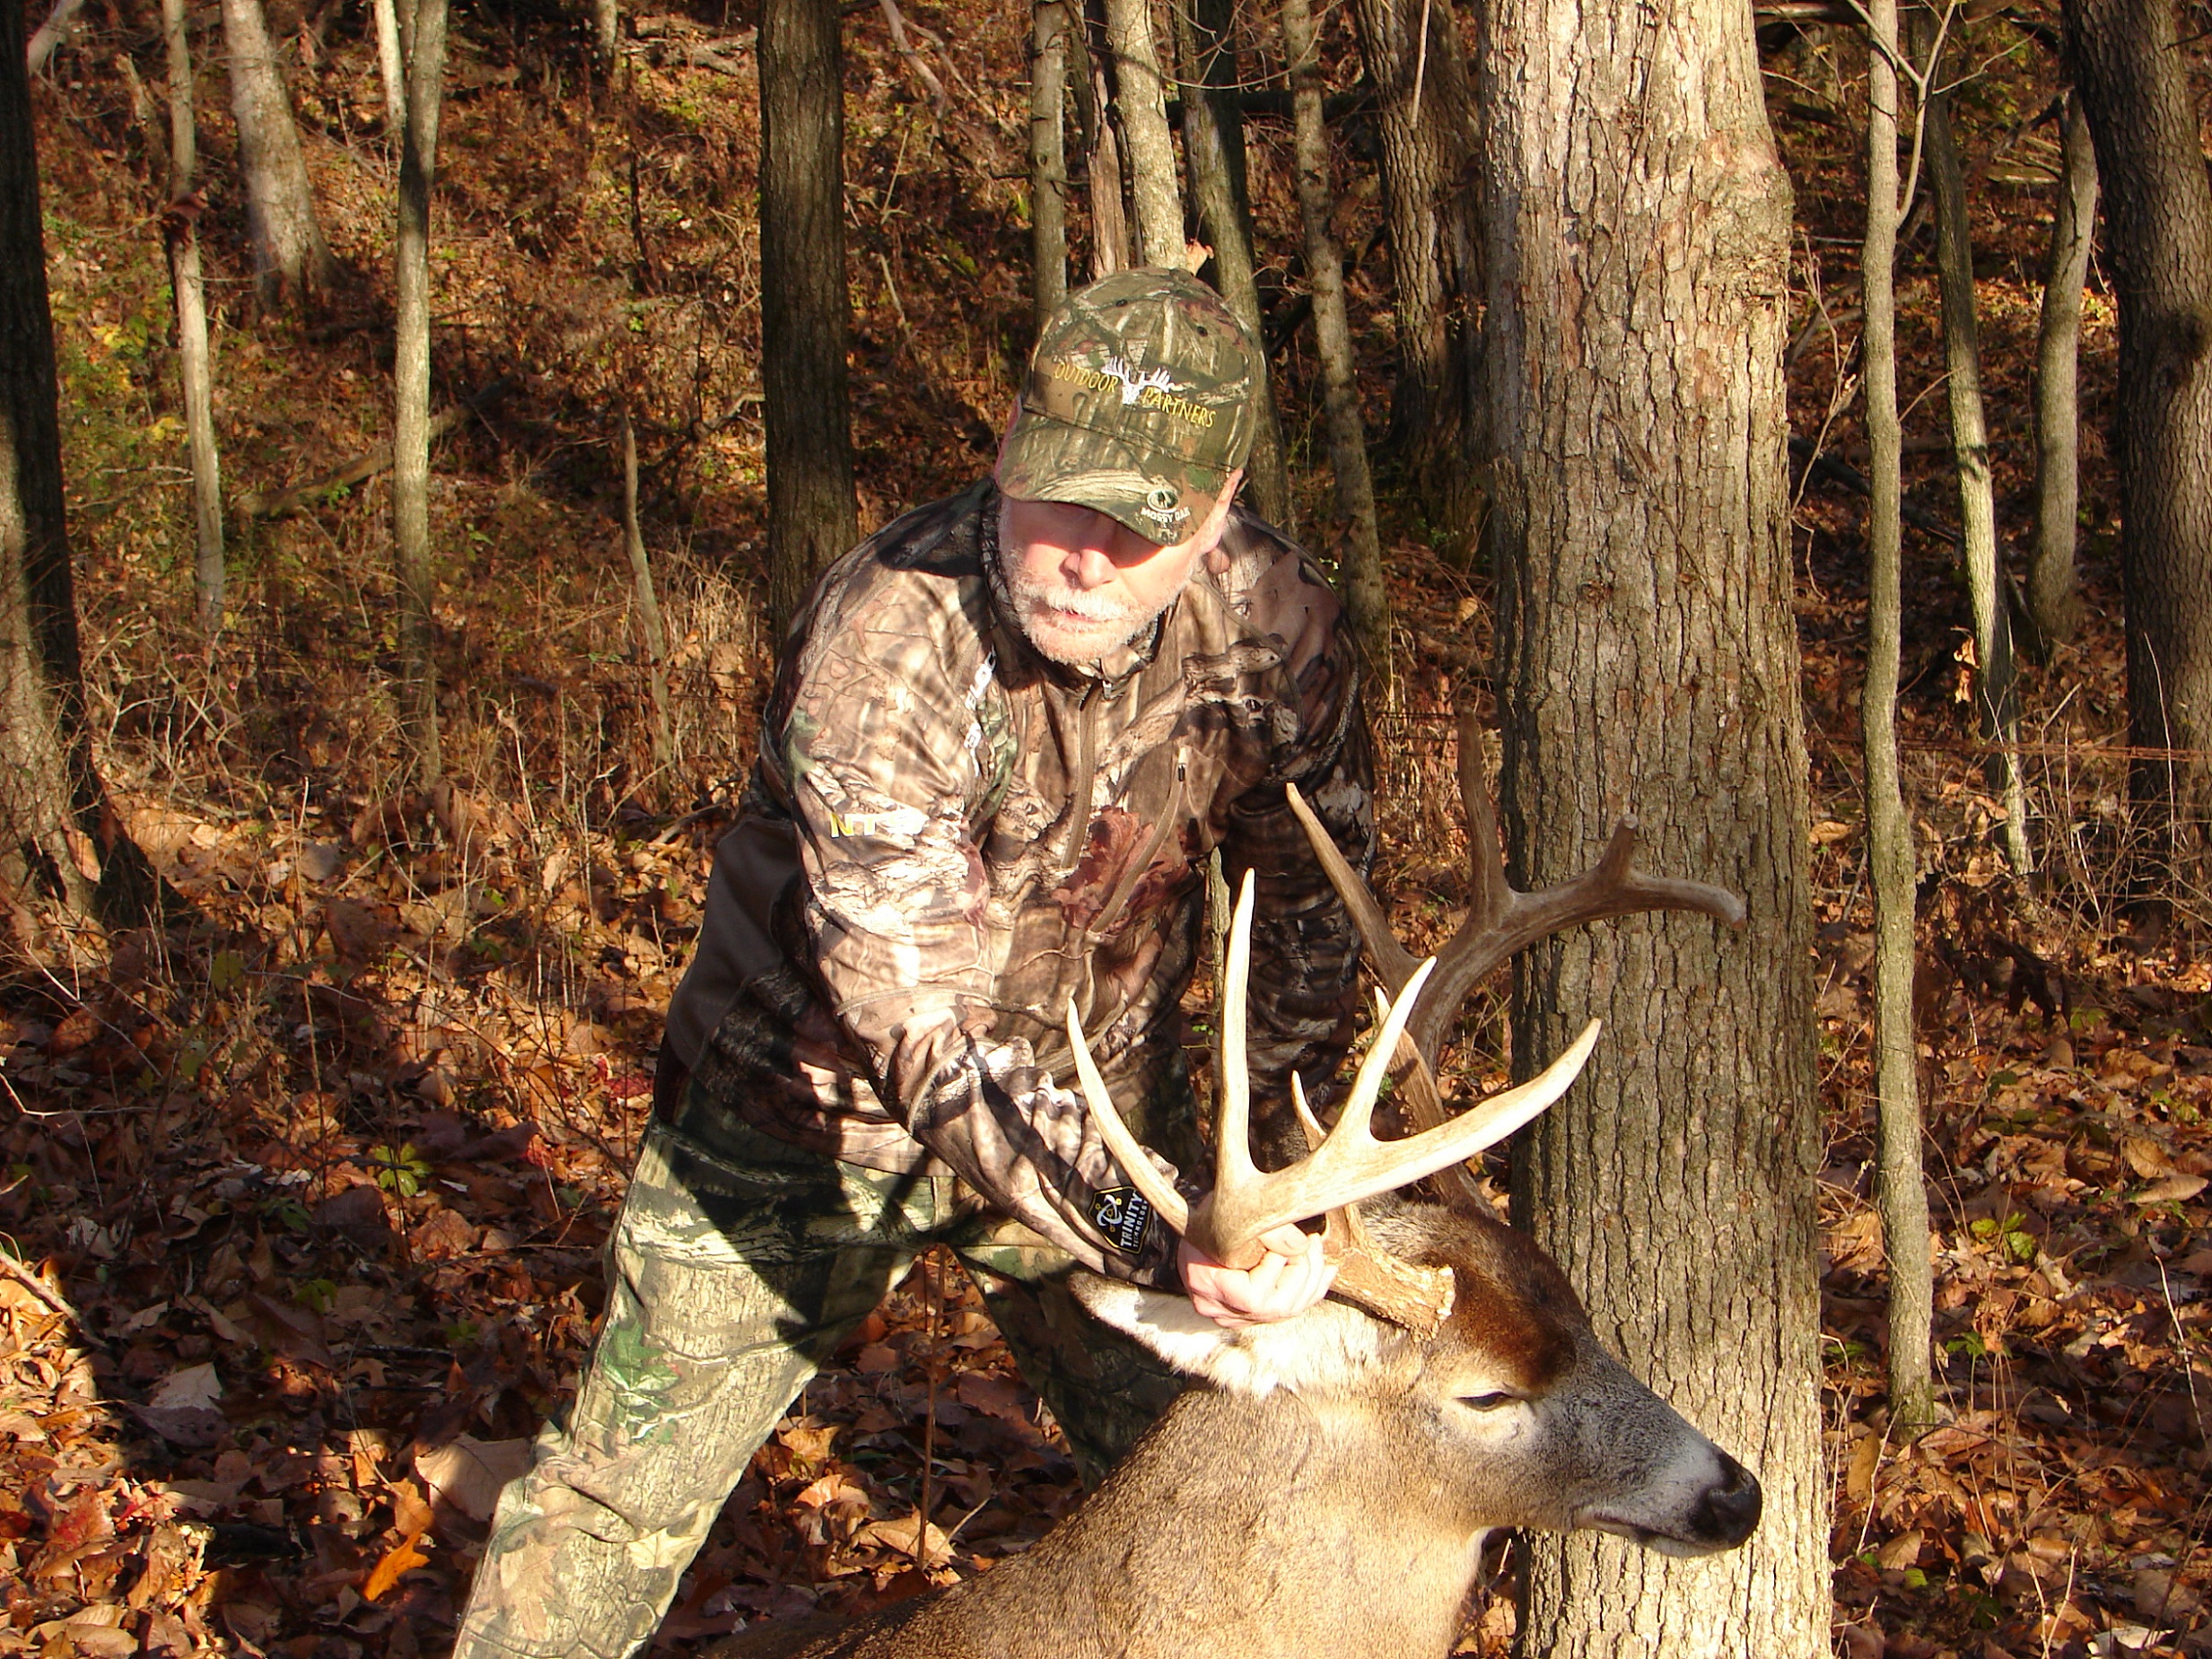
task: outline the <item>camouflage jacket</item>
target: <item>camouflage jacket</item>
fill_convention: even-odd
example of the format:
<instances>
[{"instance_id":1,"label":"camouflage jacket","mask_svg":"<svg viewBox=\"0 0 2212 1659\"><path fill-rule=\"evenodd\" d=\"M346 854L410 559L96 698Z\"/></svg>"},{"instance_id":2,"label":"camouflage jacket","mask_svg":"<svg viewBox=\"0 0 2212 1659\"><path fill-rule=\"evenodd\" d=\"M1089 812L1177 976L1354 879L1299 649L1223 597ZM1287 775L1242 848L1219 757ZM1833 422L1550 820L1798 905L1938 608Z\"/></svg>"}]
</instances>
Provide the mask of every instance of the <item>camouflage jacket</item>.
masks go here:
<instances>
[{"instance_id":1,"label":"camouflage jacket","mask_svg":"<svg viewBox=\"0 0 2212 1659\"><path fill-rule=\"evenodd\" d=\"M668 1045L692 1074L691 1096L776 1136L870 1169L949 1172L1087 1265L1123 1277L1172 1284L1171 1240L1146 1220L1075 1095L1063 1022L1070 998L1124 1118L1165 1165L1189 1169L1198 1151L1180 1051L1178 1006L1199 955L1209 856L1219 848L1232 890L1250 868L1257 882L1250 1022L1255 1111L1284 1099L1290 1070L1325 1084L1343 1057L1355 1010L1357 938L1287 806L1282 784L1296 781L1357 868L1368 868L1372 834L1370 751L1359 704L1355 650L1337 598L1297 548L1239 508L1216 554L1149 633L1093 674L1054 665L1033 651L1004 606L995 577L998 494L988 483L900 518L827 571L790 634L740 818L718 845L698 953L670 1008Z\"/></svg>"}]
</instances>

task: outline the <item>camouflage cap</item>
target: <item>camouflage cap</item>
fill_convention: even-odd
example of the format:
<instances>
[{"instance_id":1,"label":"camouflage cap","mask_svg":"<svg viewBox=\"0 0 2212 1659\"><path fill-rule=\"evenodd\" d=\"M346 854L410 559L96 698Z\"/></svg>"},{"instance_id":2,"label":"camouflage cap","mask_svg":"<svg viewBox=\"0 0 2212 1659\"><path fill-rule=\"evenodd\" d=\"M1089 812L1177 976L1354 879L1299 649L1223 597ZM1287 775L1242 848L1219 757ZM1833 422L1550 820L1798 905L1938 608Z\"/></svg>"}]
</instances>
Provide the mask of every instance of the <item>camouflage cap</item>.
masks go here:
<instances>
[{"instance_id":1,"label":"camouflage cap","mask_svg":"<svg viewBox=\"0 0 2212 1659\"><path fill-rule=\"evenodd\" d=\"M1254 437L1259 362L1245 332L1217 294L1187 272L1138 267L1110 275L1071 294L1054 311L1040 332L1017 418L1001 450L997 476L1002 491L1015 498L1066 502L1099 510L1154 543L1173 544L1193 533L1218 502L1230 473L1245 462Z\"/></svg>"}]
</instances>

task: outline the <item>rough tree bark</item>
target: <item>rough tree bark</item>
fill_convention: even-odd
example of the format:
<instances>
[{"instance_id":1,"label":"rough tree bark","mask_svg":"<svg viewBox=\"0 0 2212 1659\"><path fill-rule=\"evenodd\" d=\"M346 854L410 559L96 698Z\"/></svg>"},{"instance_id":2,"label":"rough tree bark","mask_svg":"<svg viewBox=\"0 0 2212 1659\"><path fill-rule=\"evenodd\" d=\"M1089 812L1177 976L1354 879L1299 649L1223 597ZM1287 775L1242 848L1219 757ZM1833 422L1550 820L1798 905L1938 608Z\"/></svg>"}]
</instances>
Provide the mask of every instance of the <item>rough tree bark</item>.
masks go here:
<instances>
[{"instance_id":1,"label":"rough tree bark","mask_svg":"<svg viewBox=\"0 0 2212 1659\"><path fill-rule=\"evenodd\" d=\"M1946 365L1945 395L1961 506L1961 546L1976 649L1973 686L1979 735L1999 747L1989 757L1985 775L2007 809L2003 844L2015 875L2028 875L2032 866L2024 778L2017 748L2020 711L2014 645L2001 570L1980 362L1966 185L1953 132L1949 92L1936 89L1924 103L1925 144L1935 210L1940 310ZM1932 39L1924 52L1931 90L1943 87L1941 47Z\"/></svg>"},{"instance_id":2,"label":"rough tree bark","mask_svg":"<svg viewBox=\"0 0 2212 1659\"><path fill-rule=\"evenodd\" d=\"M165 250L172 282L181 386L193 480L196 529L196 600L200 627L211 639L220 631L225 606L226 568L219 457L212 412L212 371L195 200L197 164L197 127L188 17L184 0L162 0L162 11L167 62L170 164L168 190L170 208L163 220Z\"/></svg>"},{"instance_id":3,"label":"rough tree bark","mask_svg":"<svg viewBox=\"0 0 2212 1659\"><path fill-rule=\"evenodd\" d=\"M0 261L0 888L43 889L74 912L113 922L145 920L159 909L159 882L113 814L94 764L87 725L63 485L56 364L48 290L22 5L0 4L0 248L9 251Z\"/></svg>"},{"instance_id":4,"label":"rough tree bark","mask_svg":"<svg viewBox=\"0 0 2212 1659\"><path fill-rule=\"evenodd\" d=\"M1391 679L1390 607L1379 546L1377 514L1343 290L1342 258L1331 224L1333 202L1327 135L1323 124L1323 84L1317 39L1307 0L1281 0L1281 26L1294 111L1294 170L1324 389L1325 420L1333 477L1339 580L1351 622L1376 684L1377 707L1387 695Z\"/></svg>"},{"instance_id":5,"label":"rough tree bark","mask_svg":"<svg viewBox=\"0 0 2212 1659\"><path fill-rule=\"evenodd\" d=\"M1096 280L1132 266L1129 214L1124 203L1124 158L1109 76L1103 0L1084 0L1082 36L1084 46L1086 173L1091 215L1091 277Z\"/></svg>"},{"instance_id":6,"label":"rough tree bark","mask_svg":"<svg viewBox=\"0 0 2212 1659\"><path fill-rule=\"evenodd\" d=\"M2081 606L2076 563L2078 541L2078 401L2076 381L2082 304L2094 228L2097 187L2094 151L2076 92L2068 92L2061 121L2062 158L2040 319L2034 403L2037 463L2035 483L2037 525L2025 598L2034 625L2045 643L2069 642L2079 624Z\"/></svg>"},{"instance_id":7,"label":"rough tree bark","mask_svg":"<svg viewBox=\"0 0 2212 1659\"><path fill-rule=\"evenodd\" d=\"M289 95L284 83L260 0L222 0L222 14L258 299L265 308L275 310L329 287L336 266L320 229Z\"/></svg>"},{"instance_id":8,"label":"rough tree bark","mask_svg":"<svg viewBox=\"0 0 2212 1659\"><path fill-rule=\"evenodd\" d=\"M1864 317L1861 347L1870 456L1868 646L1861 703L1868 865L1875 930L1875 1078L1877 1122L1876 1194L1889 1259L1887 1377L1893 1419L1906 1436L1926 1426L1932 1410L1931 1355L1932 1279L1914 1043L1912 997L1916 870L1910 819L1903 801L1895 722L1902 638L1902 428L1897 401L1894 280L1895 250L1909 190L1901 190L1898 162L1899 81L1894 63L1899 46L1897 0L1869 0L1868 205L1861 259Z\"/></svg>"},{"instance_id":9,"label":"rough tree bark","mask_svg":"<svg viewBox=\"0 0 2212 1659\"><path fill-rule=\"evenodd\" d=\"M1165 84L1152 28L1150 0L1105 0L1106 41L1128 155L1140 263L1149 266L1179 267L1185 263L1185 235L1173 141L1166 113Z\"/></svg>"},{"instance_id":10,"label":"rough tree bark","mask_svg":"<svg viewBox=\"0 0 2212 1659\"><path fill-rule=\"evenodd\" d=\"M776 349L763 354L771 611L778 637L817 574L858 539L850 432L846 358L849 315L843 214L841 46L836 0L765 0L760 31L762 331Z\"/></svg>"},{"instance_id":11,"label":"rough tree bark","mask_svg":"<svg viewBox=\"0 0 2212 1659\"><path fill-rule=\"evenodd\" d=\"M1514 1209L1578 1283L1599 1331L1662 1395L1752 1466L1765 1487L1765 1518L1744 1550L1701 1561L1675 1561L1609 1537L1532 1538L1520 1627L1525 1655L1813 1659L1828 1652L1826 1487L1821 1463L1814 1183L1818 1145L1811 1008L1806 792L1789 551L1783 353L1791 197L1767 124L1749 14L1732 0L1690 0L1664 11L1494 0L1476 56L1482 109L1487 427L1496 451L1493 506L1508 843L1516 886L1543 886L1586 867L1622 812L1641 816L1652 869L1732 886L1750 908L1741 934L1687 914L1637 918L1535 947L1516 966L1513 1053L1528 1069L1598 1015L1608 1034L1589 1072L1515 1154Z\"/></svg>"},{"instance_id":12,"label":"rough tree bark","mask_svg":"<svg viewBox=\"0 0 2212 1659\"><path fill-rule=\"evenodd\" d=\"M1261 374L1255 395L1258 418L1243 493L1264 518L1286 530L1295 530L1294 511L1272 384L1264 359L1265 319L1257 290L1241 114L1237 95L1242 75L1233 28L1234 0L1174 0L1173 15L1182 79L1185 149L1193 193L1213 257L1219 290L1260 352Z\"/></svg>"},{"instance_id":13,"label":"rough tree bark","mask_svg":"<svg viewBox=\"0 0 2212 1659\"><path fill-rule=\"evenodd\" d=\"M1038 327L1064 297L1067 291L1065 95L1069 18L1066 0L1039 0L1034 10L1031 45L1031 106L1029 153L1032 218L1033 301Z\"/></svg>"},{"instance_id":14,"label":"rough tree bark","mask_svg":"<svg viewBox=\"0 0 2212 1659\"><path fill-rule=\"evenodd\" d=\"M1473 175L1478 127L1473 93L1454 9L1446 0L1356 0L1351 9L1379 112L1382 191L1392 257L1398 364L1386 451L1401 459L1428 520L1431 539L1447 555L1463 563L1472 554L1482 515L1482 497L1470 465L1474 301L1480 286L1478 214Z\"/></svg>"},{"instance_id":15,"label":"rough tree bark","mask_svg":"<svg viewBox=\"0 0 2212 1659\"><path fill-rule=\"evenodd\" d=\"M411 25L407 32L406 117L398 184L396 259L395 427L392 501L402 728L415 780L427 788L442 772L433 612L435 584L428 513L431 396L430 204L434 185L446 41L447 0L414 0Z\"/></svg>"},{"instance_id":16,"label":"rough tree bark","mask_svg":"<svg viewBox=\"0 0 2212 1659\"><path fill-rule=\"evenodd\" d=\"M2069 66L2092 131L2104 198L2105 263L2119 297L2119 351L2115 409L2131 742L2156 753L2136 762L2134 793L2163 839L2163 875L2204 895L2212 892L2212 188L2199 148L2199 127L2172 0L2065 0L2063 10Z\"/></svg>"}]
</instances>

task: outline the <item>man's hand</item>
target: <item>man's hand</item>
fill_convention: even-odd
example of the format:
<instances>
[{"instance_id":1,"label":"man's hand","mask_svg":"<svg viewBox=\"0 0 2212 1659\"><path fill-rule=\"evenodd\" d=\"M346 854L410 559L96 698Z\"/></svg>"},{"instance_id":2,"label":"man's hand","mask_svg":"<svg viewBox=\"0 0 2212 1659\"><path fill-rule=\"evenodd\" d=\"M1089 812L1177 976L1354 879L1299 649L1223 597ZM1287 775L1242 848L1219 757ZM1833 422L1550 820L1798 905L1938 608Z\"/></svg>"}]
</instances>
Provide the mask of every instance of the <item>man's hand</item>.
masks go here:
<instances>
[{"instance_id":1,"label":"man's hand","mask_svg":"<svg viewBox=\"0 0 2212 1659\"><path fill-rule=\"evenodd\" d=\"M1267 1253L1249 1271L1231 1269L1184 1240L1179 1246L1178 1261L1184 1285L1195 1310L1231 1331L1293 1317L1321 1300L1332 1287L1337 1269L1324 1258L1322 1236L1287 1225L1263 1235L1259 1241Z\"/></svg>"}]
</instances>

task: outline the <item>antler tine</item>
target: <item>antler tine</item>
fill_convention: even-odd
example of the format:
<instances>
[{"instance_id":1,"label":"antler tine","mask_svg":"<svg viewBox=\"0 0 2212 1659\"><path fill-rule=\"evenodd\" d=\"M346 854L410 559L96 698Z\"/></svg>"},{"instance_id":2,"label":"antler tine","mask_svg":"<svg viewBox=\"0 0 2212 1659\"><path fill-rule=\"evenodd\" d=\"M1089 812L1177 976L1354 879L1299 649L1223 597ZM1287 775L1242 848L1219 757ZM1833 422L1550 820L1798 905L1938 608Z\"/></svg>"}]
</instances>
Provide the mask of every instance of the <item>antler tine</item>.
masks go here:
<instances>
[{"instance_id":1,"label":"antler tine","mask_svg":"<svg viewBox=\"0 0 2212 1659\"><path fill-rule=\"evenodd\" d=\"M1351 915L1375 974L1394 997L1402 990L1419 964L1396 939L1371 891L1352 869L1294 782L1286 786L1289 804L1304 829L1312 850Z\"/></svg>"},{"instance_id":2,"label":"antler tine","mask_svg":"<svg viewBox=\"0 0 2212 1659\"><path fill-rule=\"evenodd\" d=\"M1316 1216L1404 1185L1460 1162L1518 1130L1564 1094L1587 1061L1602 1026L1593 1019L1568 1049L1536 1078L1482 1103L1445 1124L1403 1139L1379 1142L1367 1127L1373 1103L1366 1066L1336 1127L1318 1152L1235 1193L1217 1191L1193 1213L1193 1236L1203 1226L1210 1238L1226 1245L1245 1244L1277 1226ZM1409 997L1402 996L1369 1057L1394 1048ZM1223 1250L1200 1241L1218 1260L1233 1261ZM1377 1087L1384 1067L1374 1067Z\"/></svg>"},{"instance_id":3,"label":"antler tine","mask_svg":"<svg viewBox=\"0 0 2212 1659\"><path fill-rule=\"evenodd\" d=\"M1074 1062L1091 1118L1108 1148L1132 1184L1150 1202L1156 1214L1179 1235L1186 1233L1190 1225L1189 1205L1161 1174L1115 1109L1106 1086L1088 1047L1072 996L1066 1010L1066 1023Z\"/></svg>"}]
</instances>

